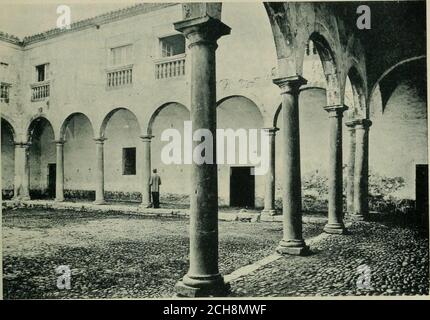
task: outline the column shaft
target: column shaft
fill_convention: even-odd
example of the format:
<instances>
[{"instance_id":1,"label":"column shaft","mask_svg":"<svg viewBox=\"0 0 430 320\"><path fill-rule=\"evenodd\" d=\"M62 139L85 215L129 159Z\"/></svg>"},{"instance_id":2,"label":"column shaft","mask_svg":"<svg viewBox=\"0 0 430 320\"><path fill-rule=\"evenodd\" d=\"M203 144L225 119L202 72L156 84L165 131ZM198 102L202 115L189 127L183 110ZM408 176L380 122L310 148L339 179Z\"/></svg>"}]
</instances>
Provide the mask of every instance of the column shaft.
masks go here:
<instances>
[{"instance_id":1,"label":"column shaft","mask_svg":"<svg viewBox=\"0 0 430 320\"><path fill-rule=\"evenodd\" d=\"M55 201L59 202L64 201L64 141L60 140L56 141L56 182Z\"/></svg>"},{"instance_id":2,"label":"column shaft","mask_svg":"<svg viewBox=\"0 0 430 320\"><path fill-rule=\"evenodd\" d=\"M97 204L103 204L105 203L104 194L104 144L105 138L97 138L99 139L95 139L96 145L96 166L97 164L96 173L96 195L94 203Z\"/></svg>"},{"instance_id":3,"label":"column shaft","mask_svg":"<svg viewBox=\"0 0 430 320\"><path fill-rule=\"evenodd\" d=\"M29 183L29 172L28 153L29 143L15 143L15 166L14 189L14 199L19 200L30 200Z\"/></svg>"},{"instance_id":4,"label":"column shaft","mask_svg":"<svg viewBox=\"0 0 430 320\"><path fill-rule=\"evenodd\" d=\"M274 83L281 87L282 93L282 116L283 156L283 186L282 190L283 208L283 237L277 249L277 253L301 255L306 253L308 248L305 243L302 236L301 188L300 149L299 114L298 103L299 89L301 85L306 83L306 80L299 76L291 78L282 78L274 79Z\"/></svg>"},{"instance_id":5,"label":"column shaft","mask_svg":"<svg viewBox=\"0 0 430 320\"><path fill-rule=\"evenodd\" d=\"M277 128L267 128L266 131L269 136L269 166L268 171L265 178L265 189L264 208L261 214L276 215L275 202L275 163L276 151L275 153L276 131L280 130Z\"/></svg>"},{"instance_id":6,"label":"column shaft","mask_svg":"<svg viewBox=\"0 0 430 320\"><path fill-rule=\"evenodd\" d=\"M142 198L141 207L145 208L149 207L151 203L151 198L149 185L149 181L151 174L151 140L153 136L148 135L146 136L141 136L142 141L143 145L143 151L142 172L141 170L142 178L142 190L141 194Z\"/></svg>"},{"instance_id":7,"label":"column shaft","mask_svg":"<svg viewBox=\"0 0 430 320\"><path fill-rule=\"evenodd\" d=\"M349 122L346 124L348 127L349 137L348 154L347 177L347 188L346 192L347 202L347 211L349 215L353 214L354 210L354 178L355 156L355 147L356 143L355 138L355 126L353 122Z\"/></svg>"},{"instance_id":8,"label":"column shaft","mask_svg":"<svg viewBox=\"0 0 430 320\"><path fill-rule=\"evenodd\" d=\"M229 33L231 29L217 19L206 17L187 20L175 23L175 29L185 34L189 41L189 50L191 54L191 119L194 131L201 129L208 130L212 133L213 149L204 152L212 152L214 163L205 163L199 164L193 161L191 172L190 215L190 239L189 268L188 272L176 286L178 295L185 296L198 296L225 295L227 288L219 272L218 265L218 189L216 155L216 85L215 51L217 47L216 40L220 37ZM193 140L193 150L201 142Z\"/></svg>"},{"instance_id":9,"label":"column shaft","mask_svg":"<svg viewBox=\"0 0 430 320\"><path fill-rule=\"evenodd\" d=\"M329 106L324 109L329 112L330 129L329 144L329 157L328 186L329 195L328 222L324 228L325 232L330 233L343 234L345 230L343 222L343 175L342 146L342 121L343 113L348 107L341 105L339 106Z\"/></svg>"},{"instance_id":10,"label":"column shaft","mask_svg":"<svg viewBox=\"0 0 430 320\"><path fill-rule=\"evenodd\" d=\"M365 119L361 120L357 120L355 128L356 142L354 177L354 214L350 217L357 220L361 220L365 219L368 213L368 131L372 121Z\"/></svg>"}]
</instances>

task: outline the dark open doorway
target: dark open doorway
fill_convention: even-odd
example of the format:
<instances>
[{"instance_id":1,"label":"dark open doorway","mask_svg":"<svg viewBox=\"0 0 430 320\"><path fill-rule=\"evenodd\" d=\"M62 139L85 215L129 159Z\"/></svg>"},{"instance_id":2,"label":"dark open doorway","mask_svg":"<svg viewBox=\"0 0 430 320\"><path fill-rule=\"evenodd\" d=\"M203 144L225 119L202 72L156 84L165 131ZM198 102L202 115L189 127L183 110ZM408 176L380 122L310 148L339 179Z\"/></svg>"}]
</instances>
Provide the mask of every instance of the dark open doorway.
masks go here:
<instances>
[{"instance_id":1,"label":"dark open doorway","mask_svg":"<svg viewBox=\"0 0 430 320\"><path fill-rule=\"evenodd\" d=\"M48 163L48 182L47 195L49 198L53 198L55 197L56 181L56 164L54 163L55 164L50 163L49 165Z\"/></svg>"},{"instance_id":2,"label":"dark open doorway","mask_svg":"<svg viewBox=\"0 0 430 320\"><path fill-rule=\"evenodd\" d=\"M417 164L416 167L416 210L417 216L420 221L422 225L428 228L429 210L429 198L428 194L429 190L428 179L428 164Z\"/></svg>"},{"instance_id":3,"label":"dark open doorway","mask_svg":"<svg viewBox=\"0 0 430 320\"><path fill-rule=\"evenodd\" d=\"M250 208L254 207L255 201L255 176L251 174L251 167L231 167L230 176L230 206L239 207L246 207Z\"/></svg>"}]
</instances>

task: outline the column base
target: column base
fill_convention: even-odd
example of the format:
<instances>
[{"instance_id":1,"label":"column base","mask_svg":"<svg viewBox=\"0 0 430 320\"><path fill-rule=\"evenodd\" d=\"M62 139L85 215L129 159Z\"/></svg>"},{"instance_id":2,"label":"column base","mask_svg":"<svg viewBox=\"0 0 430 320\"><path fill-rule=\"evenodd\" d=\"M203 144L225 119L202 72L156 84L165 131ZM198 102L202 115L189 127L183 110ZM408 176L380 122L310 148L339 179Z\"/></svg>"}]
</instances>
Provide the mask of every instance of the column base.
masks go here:
<instances>
[{"instance_id":1,"label":"column base","mask_svg":"<svg viewBox=\"0 0 430 320\"><path fill-rule=\"evenodd\" d=\"M263 209L261 212L262 215L269 216L273 216L278 215L278 211L274 209L267 209L269 210Z\"/></svg>"},{"instance_id":2,"label":"column base","mask_svg":"<svg viewBox=\"0 0 430 320\"><path fill-rule=\"evenodd\" d=\"M223 297L227 296L230 290L230 285L227 283L225 283L223 277L219 274L215 275L196 277L192 277L185 275L183 279L177 282L175 286L176 293L178 297Z\"/></svg>"},{"instance_id":3,"label":"column base","mask_svg":"<svg viewBox=\"0 0 430 320\"><path fill-rule=\"evenodd\" d=\"M304 240L281 240L277 248L276 247L276 252L283 255L285 254L292 255L299 255L301 256L306 255L310 253L309 247L306 245Z\"/></svg>"},{"instance_id":4,"label":"column base","mask_svg":"<svg viewBox=\"0 0 430 320\"><path fill-rule=\"evenodd\" d=\"M98 205L102 205L106 204L106 201L104 200L96 200L92 203Z\"/></svg>"},{"instance_id":5,"label":"column base","mask_svg":"<svg viewBox=\"0 0 430 320\"><path fill-rule=\"evenodd\" d=\"M331 234L345 234L346 232L346 230L343 224L344 223L327 223L324 227L324 232Z\"/></svg>"},{"instance_id":6,"label":"column base","mask_svg":"<svg viewBox=\"0 0 430 320\"><path fill-rule=\"evenodd\" d=\"M57 198L53 200L56 202L63 202L66 200L63 198L57 199Z\"/></svg>"}]
</instances>

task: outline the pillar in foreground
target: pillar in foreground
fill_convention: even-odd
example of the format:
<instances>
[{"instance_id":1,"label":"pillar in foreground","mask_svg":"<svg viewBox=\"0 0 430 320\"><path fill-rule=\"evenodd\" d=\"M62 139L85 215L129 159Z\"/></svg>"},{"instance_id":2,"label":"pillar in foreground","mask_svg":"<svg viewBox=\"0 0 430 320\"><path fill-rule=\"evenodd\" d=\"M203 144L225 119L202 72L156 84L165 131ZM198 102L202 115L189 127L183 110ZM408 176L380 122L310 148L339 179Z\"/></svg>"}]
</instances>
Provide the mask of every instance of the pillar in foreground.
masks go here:
<instances>
[{"instance_id":1,"label":"pillar in foreground","mask_svg":"<svg viewBox=\"0 0 430 320\"><path fill-rule=\"evenodd\" d=\"M28 150L31 143L23 142L16 142L15 145L15 166L14 189L14 199L21 201L30 200L29 183L30 178L29 175L29 171Z\"/></svg>"},{"instance_id":2,"label":"pillar in foreground","mask_svg":"<svg viewBox=\"0 0 430 320\"><path fill-rule=\"evenodd\" d=\"M276 215L275 200L275 155L276 155L275 151L276 133L279 129L274 127L272 128L266 128L265 130L269 137L269 166L268 171L265 178L265 189L264 208L261 214L270 215Z\"/></svg>"},{"instance_id":3,"label":"pillar in foreground","mask_svg":"<svg viewBox=\"0 0 430 320\"><path fill-rule=\"evenodd\" d=\"M349 138L348 153L347 176L346 198L347 206L347 211L348 215L352 215L354 211L354 178L355 156L355 147L356 143L355 138L355 121L349 121L345 123L348 128Z\"/></svg>"},{"instance_id":4,"label":"pillar in foreground","mask_svg":"<svg viewBox=\"0 0 430 320\"><path fill-rule=\"evenodd\" d=\"M330 127L329 146L329 153L328 188L328 221L324 228L325 233L338 234L342 234L346 232L343 221L343 172L342 149L342 124L343 112L349 108L341 104L334 106L328 106L324 108L329 114Z\"/></svg>"},{"instance_id":5,"label":"pillar in foreground","mask_svg":"<svg viewBox=\"0 0 430 320\"><path fill-rule=\"evenodd\" d=\"M216 155L216 83L215 53L217 46L217 39L230 33L230 28L219 20L206 16L178 22L174 24L175 29L183 33L189 41L189 50L191 54L190 66L191 74L191 118L193 130L206 129L212 133L213 139L213 150L206 150L206 152L212 152L214 163L207 163L199 164L193 161L191 172L190 214L190 238L189 269L186 275L176 285L177 295L190 297L203 296L221 296L227 293L228 288L219 272L218 263L218 189ZM201 142L193 141L193 150Z\"/></svg>"},{"instance_id":6,"label":"pillar in foreground","mask_svg":"<svg viewBox=\"0 0 430 320\"><path fill-rule=\"evenodd\" d=\"M302 236L301 187L300 154L299 112L298 105L299 89L301 85L306 84L306 80L300 76L276 78L272 81L281 88L282 100L282 125L283 149L282 153L283 173L282 199L283 203L283 238L276 250L278 253L285 254L302 255L307 253L308 249Z\"/></svg>"},{"instance_id":7,"label":"pillar in foreground","mask_svg":"<svg viewBox=\"0 0 430 320\"><path fill-rule=\"evenodd\" d=\"M65 140L57 140L56 142L55 140L56 146L56 182L55 197L55 201L60 202L64 201L64 144Z\"/></svg>"},{"instance_id":8,"label":"pillar in foreground","mask_svg":"<svg viewBox=\"0 0 430 320\"><path fill-rule=\"evenodd\" d=\"M107 138L96 138L98 139L94 139L96 144L96 192L94 204L103 204L105 203L104 194L104 142Z\"/></svg>"},{"instance_id":9,"label":"pillar in foreground","mask_svg":"<svg viewBox=\"0 0 430 320\"><path fill-rule=\"evenodd\" d=\"M354 180L354 213L350 218L357 220L364 220L368 214L368 155L369 141L368 139L369 129L372 123L369 119L361 119L356 121L355 128L356 142L355 157Z\"/></svg>"},{"instance_id":10,"label":"pillar in foreground","mask_svg":"<svg viewBox=\"0 0 430 320\"><path fill-rule=\"evenodd\" d=\"M151 135L145 135L141 136L143 147L143 151L142 172L141 170L142 178L142 189L141 194L142 198L141 207L146 208L150 207L151 203L151 198L149 185L149 181L151 174L151 139L154 137Z\"/></svg>"}]
</instances>

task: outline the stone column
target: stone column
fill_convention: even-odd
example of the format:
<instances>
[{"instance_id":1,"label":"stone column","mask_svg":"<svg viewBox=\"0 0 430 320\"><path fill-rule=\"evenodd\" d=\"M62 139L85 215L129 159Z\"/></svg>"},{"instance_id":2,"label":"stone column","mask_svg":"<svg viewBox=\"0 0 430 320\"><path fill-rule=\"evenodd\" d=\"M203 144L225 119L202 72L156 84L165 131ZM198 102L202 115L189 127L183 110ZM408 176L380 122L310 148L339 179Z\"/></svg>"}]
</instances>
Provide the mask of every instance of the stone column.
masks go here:
<instances>
[{"instance_id":1,"label":"stone column","mask_svg":"<svg viewBox=\"0 0 430 320\"><path fill-rule=\"evenodd\" d=\"M300 255L305 254L308 250L302 235L301 188L300 153L299 111L298 106L299 89L301 85L305 84L306 80L300 76L293 76L274 79L273 82L281 88L282 100L282 117L283 155L282 159L283 165L283 186L282 190L283 208L283 238L276 250L278 253Z\"/></svg>"},{"instance_id":2,"label":"stone column","mask_svg":"<svg viewBox=\"0 0 430 320\"><path fill-rule=\"evenodd\" d=\"M340 234L346 233L343 221L343 172L342 149L342 124L343 112L349 108L341 104L336 106L328 106L324 108L329 114L330 127L329 146L329 159L328 182L328 221L324 228L325 233Z\"/></svg>"},{"instance_id":3,"label":"stone column","mask_svg":"<svg viewBox=\"0 0 430 320\"><path fill-rule=\"evenodd\" d=\"M200 18L195 18L174 23L175 29L183 33L189 41L189 48L191 59L189 63L191 74L191 118L193 130L208 130L212 133L213 149L205 152L212 152L214 163L207 163L199 164L193 161L191 172L190 212L190 238L189 269L187 274L176 284L177 295L190 297L203 296L221 296L227 293L228 288L219 272L218 263L218 189L216 155L216 81L215 53L217 46L217 39L230 33L230 28L219 20L207 16ZM201 142L193 140L193 150Z\"/></svg>"},{"instance_id":4,"label":"stone column","mask_svg":"<svg viewBox=\"0 0 430 320\"><path fill-rule=\"evenodd\" d=\"M150 207L151 203L151 198L149 185L149 181L151 174L151 140L154 136L148 135L141 136L143 144L143 149L142 172L141 170L142 178L142 190L141 194L142 198L141 207L146 208Z\"/></svg>"},{"instance_id":5,"label":"stone column","mask_svg":"<svg viewBox=\"0 0 430 320\"><path fill-rule=\"evenodd\" d=\"M56 142L55 140L56 146L56 184L55 201L60 202L64 201L64 147L64 140L57 140Z\"/></svg>"},{"instance_id":6,"label":"stone column","mask_svg":"<svg viewBox=\"0 0 430 320\"><path fill-rule=\"evenodd\" d=\"M276 157L275 148L275 143L276 133L279 129L274 127L272 128L266 128L265 130L269 137L269 166L268 171L265 178L265 191L264 208L261 214L270 215L276 215L275 202L275 155Z\"/></svg>"},{"instance_id":7,"label":"stone column","mask_svg":"<svg viewBox=\"0 0 430 320\"><path fill-rule=\"evenodd\" d=\"M15 145L15 166L14 189L14 199L21 201L30 200L29 183L30 178L29 174L29 170L28 149L31 143L25 142L16 142Z\"/></svg>"},{"instance_id":8,"label":"stone column","mask_svg":"<svg viewBox=\"0 0 430 320\"><path fill-rule=\"evenodd\" d=\"M98 139L94 139L96 143L96 163L97 167L96 172L96 195L94 203L97 204L103 204L105 203L104 196L104 142L107 138L96 138Z\"/></svg>"},{"instance_id":9,"label":"stone column","mask_svg":"<svg viewBox=\"0 0 430 320\"><path fill-rule=\"evenodd\" d=\"M356 144L355 155L354 182L354 213L350 218L357 220L364 220L368 213L368 142L368 138L369 128L373 122L367 119L362 119L360 120L356 120L355 125Z\"/></svg>"},{"instance_id":10,"label":"stone column","mask_svg":"<svg viewBox=\"0 0 430 320\"><path fill-rule=\"evenodd\" d=\"M348 215L352 215L354 211L354 177L355 155L355 147L356 143L355 138L355 121L350 121L345 123L348 128L349 136L348 154L347 177L347 188L346 192L347 210Z\"/></svg>"}]
</instances>

